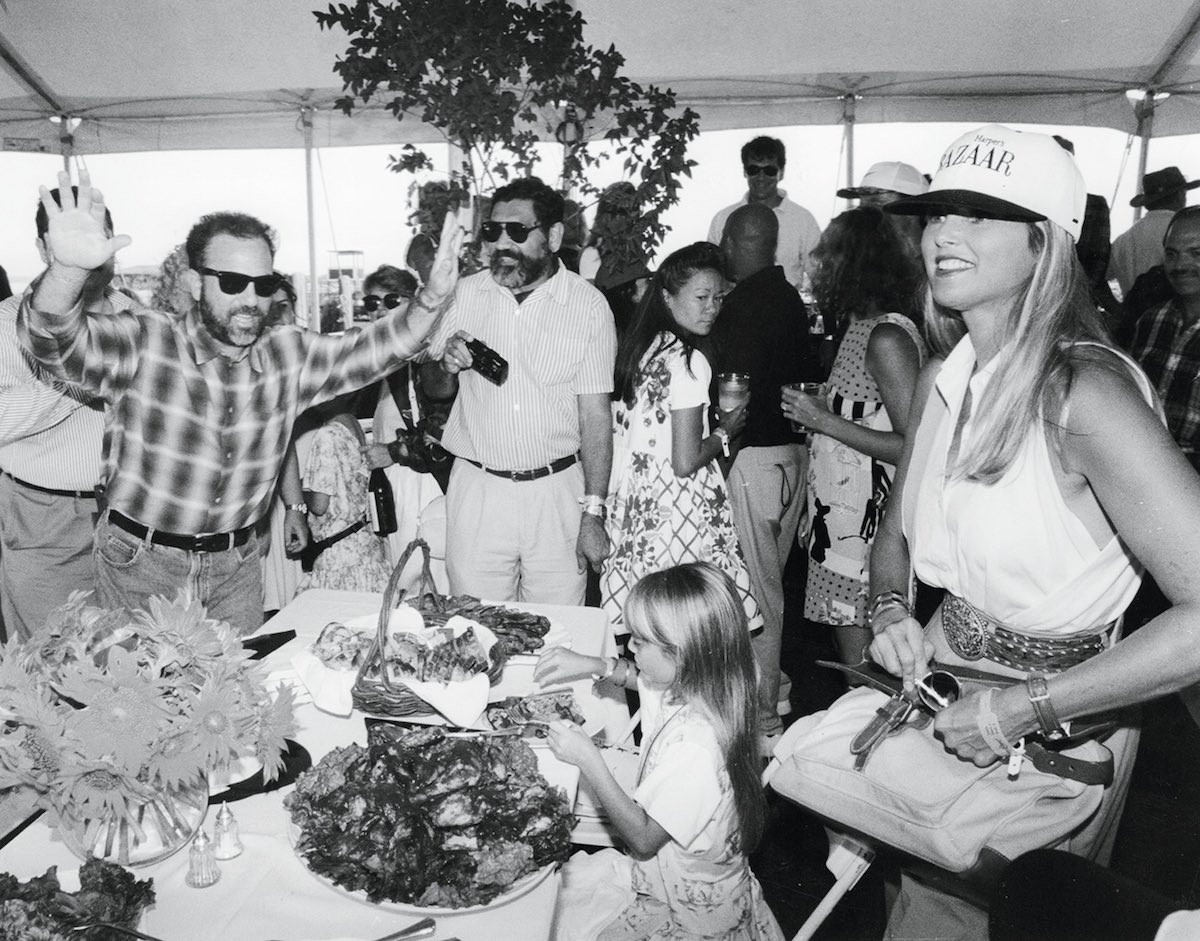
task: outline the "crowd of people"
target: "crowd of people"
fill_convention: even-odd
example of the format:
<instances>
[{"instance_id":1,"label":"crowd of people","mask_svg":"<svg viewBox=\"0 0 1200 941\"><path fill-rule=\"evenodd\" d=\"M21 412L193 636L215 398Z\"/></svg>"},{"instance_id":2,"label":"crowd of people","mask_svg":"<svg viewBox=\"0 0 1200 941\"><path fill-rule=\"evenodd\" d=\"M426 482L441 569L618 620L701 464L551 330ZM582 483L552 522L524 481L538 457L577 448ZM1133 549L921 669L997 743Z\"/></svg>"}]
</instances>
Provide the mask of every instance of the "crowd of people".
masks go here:
<instances>
[{"instance_id":1,"label":"crowd of people","mask_svg":"<svg viewBox=\"0 0 1200 941\"><path fill-rule=\"evenodd\" d=\"M859 201L824 229L780 187L788 161L780 141L759 136L741 149L747 193L714 217L707 237L652 264L627 238L638 207L631 183L603 191L590 236L578 206L535 177L497 188L476 226L449 207L438 235L414 240L408 267L383 265L362 284L363 323L341 334L296 326L294 292L274 267L274 234L262 221L234 211L206 215L192 228L151 308L113 289L113 256L127 242L85 171L40 194L34 225L46 270L24 294L0 302L0 612L7 637L30 637L74 589L93 589L101 605L133 607L186 587L216 617L247 633L306 586L381 591L400 552L418 534L437 545L448 592L499 600L584 605L589 583L631 655L604 661L557 648L541 658L536 677L545 683L588 677L641 693L643 762L635 794L620 789L588 738L564 723L551 729L552 750L581 768L634 856L628 906L601 919L598 938L780 938L746 860L763 829L761 760L776 750L792 700L781 666L785 567L795 546L806 556L803 622L832 635L845 665L874 661L911 691L934 665L994 674L998 686L944 705L932 725L952 759L981 766L1022 761L1024 739L1060 742L1070 724L1104 711L1119 717L1099 738L1063 745L1068 764L1107 749L1112 769L1097 811L1056 847L1106 863L1129 783L1139 732L1131 706L1193 685L1200 674L1200 477L1200 210L1183 206L1190 183L1176 167L1148 173L1135 203L1151 211L1109 247L1106 202L1087 193L1066 140L989 125L953 142L930 177L901 162L879 163L839 196ZM889 937L984 937L980 910L906 873L892 912ZM391 533L372 518L369 479L385 473L397 514ZM471 229L478 233L480 270L459 270ZM933 593L933 617L918 620L914 583ZM818 311L833 345L811 331Z\"/></svg>"}]
</instances>

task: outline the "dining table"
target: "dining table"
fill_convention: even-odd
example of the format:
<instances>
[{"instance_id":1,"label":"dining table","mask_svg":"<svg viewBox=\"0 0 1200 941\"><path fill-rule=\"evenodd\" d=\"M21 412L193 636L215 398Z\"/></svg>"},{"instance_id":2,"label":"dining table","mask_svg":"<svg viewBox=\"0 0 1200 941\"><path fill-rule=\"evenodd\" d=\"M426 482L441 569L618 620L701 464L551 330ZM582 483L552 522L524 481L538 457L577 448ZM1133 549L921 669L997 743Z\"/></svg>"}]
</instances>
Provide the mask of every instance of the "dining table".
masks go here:
<instances>
[{"instance_id":1,"label":"dining table","mask_svg":"<svg viewBox=\"0 0 1200 941\"><path fill-rule=\"evenodd\" d=\"M163 941L372 941L420 920L424 913L394 903L373 904L322 881L293 850L284 799L294 788L289 785L248 795L227 805L235 817L244 851L233 859L220 861L220 880L205 888L190 888L185 882L190 856L186 848L159 862L134 869L138 878L152 877L157 901L143 915L140 930ZM249 639L250 644L276 648L261 659L270 684L291 683L297 694L295 739L316 763L333 748L367 741L367 721L363 714L337 715L316 708L290 663L295 654L310 647L326 624L380 613L382 595L321 589L302 592ZM435 941L539 941L549 938L560 877L555 869L531 881L533 888L478 909L436 916ZM0 869L25 880L56 866L65 890L77 889L79 860L62 841L46 815L28 824L0 849ZM513 607L544 615L552 624L550 639L589 656L615 655L616 642L603 609L514 603ZM629 710L622 697L600 691L589 679L567 684L598 738L620 736L629 724ZM511 658L491 693L490 700L536 692L533 655ZM564 775L562 765L543 745L534 750L548 780L578 781L577 768ZM212 801L202 827L210 836L218 808Z\"/></svg>"}]
</instances>

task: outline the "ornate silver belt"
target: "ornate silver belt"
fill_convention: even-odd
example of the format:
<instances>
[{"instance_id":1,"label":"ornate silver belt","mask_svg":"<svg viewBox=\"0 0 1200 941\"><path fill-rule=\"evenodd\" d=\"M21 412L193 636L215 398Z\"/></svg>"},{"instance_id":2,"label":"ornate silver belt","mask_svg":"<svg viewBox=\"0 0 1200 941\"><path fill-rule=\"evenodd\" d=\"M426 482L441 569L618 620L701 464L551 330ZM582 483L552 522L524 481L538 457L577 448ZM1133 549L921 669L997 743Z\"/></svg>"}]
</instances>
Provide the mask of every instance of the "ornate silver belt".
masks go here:
<instances>
[{"instance_id":1,"label":"ornate silver belt","mask_svg":"<svg viewBox=\"0 0 1200 941\"><path fill-rule=\"evenodd\" d=\"M1059 638L1034 637L1009 630L988 617L964 599L947 592L942 605L942 629L948 644L957 655L968 661L988 659L1019 670L1043 673L1057 673L1086 660L1108 647L1108 634L1116 622L1103 626L1098 632Z\"/></svg>"}]
</instances>

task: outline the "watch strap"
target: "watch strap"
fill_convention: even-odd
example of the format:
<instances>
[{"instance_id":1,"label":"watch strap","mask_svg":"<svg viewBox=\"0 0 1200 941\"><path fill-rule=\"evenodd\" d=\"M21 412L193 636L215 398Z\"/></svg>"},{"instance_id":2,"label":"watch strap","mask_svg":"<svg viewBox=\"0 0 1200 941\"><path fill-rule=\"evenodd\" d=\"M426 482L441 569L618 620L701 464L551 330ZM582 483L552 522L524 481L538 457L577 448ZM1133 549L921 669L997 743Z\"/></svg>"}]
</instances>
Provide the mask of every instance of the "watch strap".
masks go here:
<instances>
[{"instance_id":1,"label":"watch strap","mask_svg":"<svg viewBox=\"0 0 1200 941\"><path fill-rule=\"evenodd\" d=\"M1063 727L1051 702L1046 677L1039 674L1030 674L1025 682L1030 702L1034 710L1041 731L1048 741L1058 741L1066 738L1067 732Z\"/></svg>"}]
</instances>

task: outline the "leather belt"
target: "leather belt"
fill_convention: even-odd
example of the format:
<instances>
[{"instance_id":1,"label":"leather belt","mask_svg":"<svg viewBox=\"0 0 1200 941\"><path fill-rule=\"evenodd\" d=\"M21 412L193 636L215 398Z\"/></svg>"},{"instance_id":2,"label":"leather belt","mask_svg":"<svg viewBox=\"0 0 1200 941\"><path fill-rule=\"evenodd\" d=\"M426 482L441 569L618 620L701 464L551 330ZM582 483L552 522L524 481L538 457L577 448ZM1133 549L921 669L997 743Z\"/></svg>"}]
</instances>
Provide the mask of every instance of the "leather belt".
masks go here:
<instances>
[{"instance_id":1,"label":"leather belt","mask_svg":"<svg viewBox=\"0 0 1200 941\"><path fill-rule=\"evenodd\" d=\"M43 487L23 480L6 471L3 473L10 478L15 484L27 489L42 493L63 497L90 499L97 499L97 493L95 488L84 490L68 490Z\"/></svg>"},{"instance_id":2,"label":"leather belt","mask_svg":"<svg viewBox=\"0 0 1200 941\"><path fill-rule=\"evenodd\" d=\"M558 459L545 466L528 470L502 470L488 467L477 461L467 458L462 458L469 463L492 475L518 482L532 481L553 475L572 466L580 459L580 455L576 453Z\"/></svg>"},{"instance_id":3,"label":"leather belt","mask_svg":"<svg viewBox=\"0 0 1200 941\"><path fill-rule=\"evenodd\" d=\"M1004 627L963 599L947 592L942 605L942 629L947 642L953 651L965 660L974 661L985 658L1022 671L1035 671L1045 674L1056 673L1082 662L1106 649L1108 634L1113 625L1106 625L1098 631L1066 637L1036 637L1012 631Z\"/></svg>"},{"instance_id":4,"label":"leather belt","mask_svg":"<svg viewBox=\"0 0 1200 941\"><path fill-rule=\"evenodd\" d=\"M230 550L247 542L253 530L251 525L232 532L193 536L155 530L125 516L117 511L110 509L108 515L109 521L135 537L144 538L150 533L149 539L151 543L194 552L216 552Z\"/></svg>"}]
</instances>

